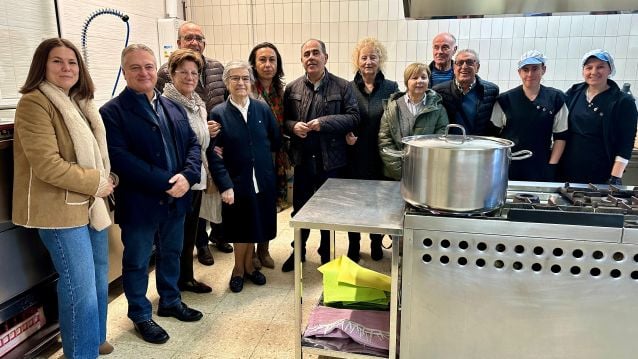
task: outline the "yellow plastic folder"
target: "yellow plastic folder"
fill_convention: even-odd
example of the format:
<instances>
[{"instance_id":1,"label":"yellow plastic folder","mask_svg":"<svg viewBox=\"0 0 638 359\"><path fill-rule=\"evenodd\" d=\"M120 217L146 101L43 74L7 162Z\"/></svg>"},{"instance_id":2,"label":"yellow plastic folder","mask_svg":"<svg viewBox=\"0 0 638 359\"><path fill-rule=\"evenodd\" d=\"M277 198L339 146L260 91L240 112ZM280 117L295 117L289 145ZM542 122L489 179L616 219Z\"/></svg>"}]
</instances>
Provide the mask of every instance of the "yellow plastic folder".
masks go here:
<instances>
[{"instance_id":1,"label":"yellow plastic folder","mask_svg":"<svg viewBox=\"0 0 638 359\"><path fill-rule=\"evenodd\" d=\"M317 269L323 274L324 298L324 303L343 302L368 302L381 304L389 301L387 294L385 293L390 291L391 285L391 281L389 276L362 267L345 256L341 256L321 266Z\"/></svg>"}]
</instances>

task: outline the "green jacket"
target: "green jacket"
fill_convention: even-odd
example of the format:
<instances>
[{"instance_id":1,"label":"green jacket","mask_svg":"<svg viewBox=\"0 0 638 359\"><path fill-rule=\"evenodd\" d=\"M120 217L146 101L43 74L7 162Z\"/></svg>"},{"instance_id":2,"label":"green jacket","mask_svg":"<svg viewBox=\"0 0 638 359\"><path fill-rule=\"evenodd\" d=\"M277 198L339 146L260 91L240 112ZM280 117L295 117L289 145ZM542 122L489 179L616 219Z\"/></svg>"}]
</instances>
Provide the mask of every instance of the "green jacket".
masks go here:
<instances>
[{"instance_id":1,"label":"green jacket","mask_svg":"<svg viewBox=\"0 0 638 359\"><path fill-rule=\"evenodd\" d=\"M443 134L448 123L448 117L445 108L441 105L442 97L434 91L429 89L426 94L426 107L414 117L409 111L404 96L406 92L397 92L390 97L387 107L381 120L379 136L379 147L380 153L383 163L383 172L384 176L397 180L401 180L401 174L402 158L382 152L385 149L401 151L403 148L402 138L414 135Z\"/></svg>"}]
</instances>

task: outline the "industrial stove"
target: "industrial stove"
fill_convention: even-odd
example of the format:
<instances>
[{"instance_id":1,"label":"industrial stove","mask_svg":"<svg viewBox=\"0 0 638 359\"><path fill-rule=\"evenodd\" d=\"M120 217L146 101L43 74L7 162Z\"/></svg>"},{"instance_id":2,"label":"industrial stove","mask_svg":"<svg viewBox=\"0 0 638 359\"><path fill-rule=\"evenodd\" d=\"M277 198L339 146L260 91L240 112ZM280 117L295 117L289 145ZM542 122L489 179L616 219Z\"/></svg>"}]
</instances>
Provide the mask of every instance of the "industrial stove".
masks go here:
<instances>
[{"instance_id":1,"label":"industrial stove","mask_svg":"<svg viewBox=\"0 0 638 359\"><path fill-rule=\"evenodd\" d=\"M638 309L638 191L632 187L509 181L506 205L490 213L455 215L407 207L405 212L402 265L400 343L401 358L634 358L638 349Z\"/></svg>"}]
</instances>

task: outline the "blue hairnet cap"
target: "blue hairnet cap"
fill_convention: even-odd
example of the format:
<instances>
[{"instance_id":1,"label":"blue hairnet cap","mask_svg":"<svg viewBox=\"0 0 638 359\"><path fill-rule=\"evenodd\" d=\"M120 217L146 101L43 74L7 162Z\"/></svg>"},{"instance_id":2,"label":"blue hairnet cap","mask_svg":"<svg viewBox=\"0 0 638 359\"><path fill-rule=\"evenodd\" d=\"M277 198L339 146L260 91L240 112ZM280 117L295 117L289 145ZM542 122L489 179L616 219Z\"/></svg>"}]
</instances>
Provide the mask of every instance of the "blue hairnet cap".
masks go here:
<instances>
[{"instance_id":1,"label":"blue hairnet cap","mask_svg":"<svg viewBox=\"0 0 638 359\"><path fill-rule=\"evenodd\" d=\"M609 64L611 71L610 76L614 76L616 68L615 69L614 60L611 54L605 50L601 49L595 49L588 52L583 56L582 61L583 67L590 58L594 57Z\"/></svg>"},{"instance_id":2,"label":"blue hairnet cap","mask_svg":"<svg viewBox=\"0 0 638 359\"><path fill-rule=\"evenodd\" d=\"M518 69L520 69L526 65L541 64L545 64L547 58L538 50L531 50L524 53L521 57L518 63Z\"/></svg>"}]
</instances>

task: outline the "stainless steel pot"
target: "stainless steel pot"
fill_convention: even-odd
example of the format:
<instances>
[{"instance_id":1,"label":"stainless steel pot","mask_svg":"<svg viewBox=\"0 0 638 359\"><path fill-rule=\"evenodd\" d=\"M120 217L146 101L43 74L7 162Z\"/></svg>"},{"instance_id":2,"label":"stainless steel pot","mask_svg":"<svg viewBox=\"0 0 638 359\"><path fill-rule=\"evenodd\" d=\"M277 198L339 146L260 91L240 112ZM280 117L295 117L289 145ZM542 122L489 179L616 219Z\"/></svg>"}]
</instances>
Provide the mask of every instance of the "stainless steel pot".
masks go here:
<instances>
[{"instance_id":1,"label":"stainless steel pot","mask_svg":"<svg viewBox=\"0 0 638 359\"><path fill-rule=\"evenodd\" d=\"M400 155L403 157L401 191L403 198L409 203L418 207L456 213L479 213L488 212L504 204L508 182L508 169L511 160L522 160L532 156L531 151L526 150L510 153L514 143L505 139L477 136L467 136L463 127L454 123L447 126L445 135L429 135L411 136L403 138L404 150ZM447 133L452 126L462 129L462 135L451 135Z\"/></svg>"}]
</instances>

